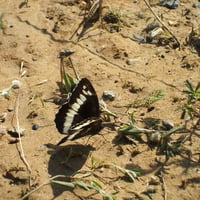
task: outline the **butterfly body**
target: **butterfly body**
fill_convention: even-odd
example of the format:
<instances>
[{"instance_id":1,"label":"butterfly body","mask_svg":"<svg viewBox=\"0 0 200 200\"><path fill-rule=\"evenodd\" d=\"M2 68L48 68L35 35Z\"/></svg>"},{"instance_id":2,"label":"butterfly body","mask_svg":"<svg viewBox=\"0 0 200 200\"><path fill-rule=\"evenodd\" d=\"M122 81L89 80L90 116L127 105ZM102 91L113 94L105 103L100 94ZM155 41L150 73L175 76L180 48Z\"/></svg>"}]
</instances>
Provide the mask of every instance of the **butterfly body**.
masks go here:
<instances>
[{"instance_id":1,"label":"butterfly body","mask_svg":"<svg viewBox=\"0 0 200 200\"><path fill-rule=\"evenodd\" d=\"M72 140L91 134L95 134L101 129L101 125L100 112L98 98L94 89L92 85L88 79L84 78L82 78L75 87L72 93L67 102L62 105L56 115L55 118L56 127L61 134L66 134L67 136L62 139L58 144L60 144L66 141L67 140Z\"/></svg>"}]
</instances>

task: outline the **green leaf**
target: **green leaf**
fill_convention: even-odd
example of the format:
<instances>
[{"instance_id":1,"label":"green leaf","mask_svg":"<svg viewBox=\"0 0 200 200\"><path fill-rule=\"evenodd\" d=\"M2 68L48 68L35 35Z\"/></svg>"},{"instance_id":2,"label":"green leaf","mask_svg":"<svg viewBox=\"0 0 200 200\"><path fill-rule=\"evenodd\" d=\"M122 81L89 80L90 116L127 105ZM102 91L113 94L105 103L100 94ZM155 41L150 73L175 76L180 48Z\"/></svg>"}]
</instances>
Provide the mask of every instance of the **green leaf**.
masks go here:
<instances>
[{"instance_id":1,"label":"green leaf","mask_svg":"<svg viewBox=\"0 0 200 200\"><path fill-rule=\"evenodd\" d=\"M66 73L64 73L63 77L64 75L64 79L65 85L66 93L71 93L75 86L76 85L72 77Z\"/></svg>"},{"instance_id":2,"label":"green leaf","mask_svg":"<svg viewBox=\"0 0 200 200\"><path fill-rule=\"evenodd\" d=\"M98 183L95 181L91 181L90 183L93 188L98 191L102 189L102 186Z\"/></svg>"},{"instance_id":3,"label":"green leaf","mask_svg":"<svg viewBox=\"0 0 200 200\"><path fill-rule=\"evenodd\" d=\"M132 113L134 112L130 113L130 121L133 125L135 122L134 113Z\"/></svg>"},{"instance_id":4,"label":"green leaf","mask_svg":"<svg viewBox=\"0 0 200 200\"><path fill-rule=\"evenodd\" d=\"M194 90L192 84L187 80L185 81L185 85L190 91L194 92Z\"/></svg>"},{"instance_id":5,"label":"green leaf","mask_svg":"<svg viewBox=\"0 0 200 200\"><path fill-rule=\"evenodd\" d=\"M90 188L89 188L87 184L82 181L75 181L74 184L77 185L85 190L89 191Z\"/></svg>"},{"instance_id":6,"label":"green leaf","mask_svg":"<svg viewBox=\"0 0 200 200\"><path fill-rule=\"evenodd\" d=\"M140 134L145 132L145 130L134 127L131 123L130 125L122 125L119 130L119 132L123 134L124 135L126 135L137 136L135 137L140 136Z\"/></svg>"},{"instance_id":7,"label":"green leaf","mask_svg":"<svg viewBox=\"0 0 200 200\"><path fill-rule=\"evenodd\" d=\"M62 181L52 180L51 182L61 185L66 186L72 188L76 187L75 186L75 184L71 182Z\"/></svg>"},{"instance_id":8,"label":"green leaf","mask_svg":"<svg viewBox=\"0 0 200 200\"><path fill-rule=\"evenodd\" d=\"M198 92L198 89L200 93L200 82L199 82L196 87L195 90L195 92Z\"/></svg>"},{"instance_id":9,"label":"green leaf","mask_svg":"<svg viewBox=\"0 0 200 200\"><path fill-rule=\"evenodd\" d=\"M115 165L113 166L117 168L115 169L117 169L122 173L128 176L128 178L132 181L130 182L134 182L138 175L140 175L140 171L136 169L131 169L133 170L127 169L126 169L122 167Z\"/></svg>"}]
</instances>

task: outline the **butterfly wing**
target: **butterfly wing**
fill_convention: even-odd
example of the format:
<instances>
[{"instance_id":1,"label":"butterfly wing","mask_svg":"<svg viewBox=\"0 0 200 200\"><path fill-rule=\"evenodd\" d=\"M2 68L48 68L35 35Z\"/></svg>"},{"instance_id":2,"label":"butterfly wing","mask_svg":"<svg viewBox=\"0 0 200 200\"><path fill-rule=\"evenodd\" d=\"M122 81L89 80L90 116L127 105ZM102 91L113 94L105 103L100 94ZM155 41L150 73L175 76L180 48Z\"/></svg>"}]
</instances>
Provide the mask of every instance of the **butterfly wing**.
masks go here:
<instances>
[{"instance_id":1,"label":"butterfly wing","mask_svg":"<svg viewBox=\"0 0 200 200\"><path fill-rule=\"evenodd\" d=\"M83 137L87 135L93 135L98 133L102 128L101 124L102 122L103 121L99 118L92 118L85 120L82 122L73 127L69 130L68 135L60 140L57 144L58 145L59 145L63 143L68 140L74 140Z\"/></svg>"},{"instance_id":2,"label":"butterfly wing","mask_svg":"<svg viewBox=\"0 0 200 200\"><path fill-rule=\"evenodd\" d=\"M55 120L56 126L59 132L63 134L68 134L67 138L70 138L70 134L71 135L76 133L75 137L71 137L73 139L78 138L84 136L84 132L88 129L90 125L95 125L97 120L99 123L99 117L100 115L98 98L94 89L89 80L85 78L82 78L72 92L72 94L67 102L61 106L57 114L56 115ZM91 123L88 122L92 119Z\"/></svg>"}]
</instances>

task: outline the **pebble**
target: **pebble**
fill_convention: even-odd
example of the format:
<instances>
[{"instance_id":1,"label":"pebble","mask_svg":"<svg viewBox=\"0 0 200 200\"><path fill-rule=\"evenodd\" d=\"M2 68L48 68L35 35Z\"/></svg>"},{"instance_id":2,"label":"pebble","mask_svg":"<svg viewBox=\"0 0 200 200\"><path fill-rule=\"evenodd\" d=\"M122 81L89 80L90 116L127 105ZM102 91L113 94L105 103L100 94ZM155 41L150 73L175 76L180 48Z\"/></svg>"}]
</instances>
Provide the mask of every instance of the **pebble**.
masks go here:
<instances>
[{"instance_id":1,"label":"pebble","mask_svg":"<svg viewBox=\"0 0 200 200\"><path fill-rule=\"evenodd\" d=\"M156 187L153 185L149 185L146 190L147 193L155 193L156 191Z\"/></svg>"},{"instance_id":2,"label":"pebble","mask_svg":"<svg viewBox=\"0 0 200 200\"><path fill-rule=\"evenodd\" d=\"M32 61L37 61L38 60L38 56L37 55L33 55L32 57Z\"/></svg>"},{"instance_id":3,"label":"pebble","mask_svg":"<svg viewBox=\"0 0 200 200\"><path fill-rule=\"evenodd\" d=\"M148 36L152 39L161 34L164 32L162 28L158 27L156 27L156 28L149 32Z\"/></svg>"},{"instance_id":4,"label":"pebble","mask_svg":"<svg viewBox=\"0 0 200 200\"><path fill-rule=\"evenodd\" d=\"M160 0L158 4L158 5L168 7L166 8L174 9L178 7L179 5L179 1L177 0L168 0L162 1Z\"/></svg>"},{"instance_id":5,"label":"pebble","mask_svg":"<svg viewBox=\"0 0 200 200\"><path fill-rule=\"evenodd\" d=\"M150 164L150 167L153 168L157 168L159 165L160 164L156 161L152 161Z\"/></svg>"},{"instance_id":6,"label":"pebble","mask_svg":"<svg viewBox=\"0 0 200 200\"><path fill-rule=\"evenodd\" d=\"M196 8L200 8L200 2L195 2L194 4L193 2L193 7Z\"/></svg>"},{"instance_id":7,"label":"pebble","mask_svg":"<svg viewBox=\"0 0 200 200\"><path fill-rule=\"evenodd\" d=\"M160 181L159 183L159 178L156 176L151 176L151 178L149 182L150 185L159 185Z\"/></svg>"},{"instance_id":8,"label":"pebble","mask_svg":"<svg viewBox=\"0 0 200 200\"><path fill-rule=\"evenodd\" d=\"M7 127L5 126L0 125L0 136L7 134Z\"/></svg>"},{"instance_id":9,"label":"pebble","mask_svg":"<svg viewBox=\"0 0 200 200\"><path fill-rule=\"evenodd\" d=\"M145 43L146 43L146 38L144 36L136 34L133 34L132 38L131 39L138 42Z\"/></svg>"},{"instance_id":10,"label":"pebble","mask_svg":"<svg viewBox=\"0 0 200 200\"><path fill-rule=\"evenodd\" d=\"M2 112L1 114L0 112L0 122L4 122L7 116L7 113L6 112Z\"/></svg>"},{"instance_id":11,"label":"pebble","mask_svg":"<svg viewBox=\"0 0 200 200\"><path fill-rule=\"evenodd\" d=\"M179 25L179 23L175 21L169 20L168 23L170 26L175 26L175 27Z\"/></svg>"},{"instance_id":12,"label":"pebble","mask_svg":"<svg viewBox=\"0 0 200 200\"><path fill-rule=\"evenodd\" d=\"M104 91L103 94L103 98L104 100L108 100L113 101L115 97L115 95L113 91Z\"/></svg>"},{"instance_id":13,"label":"pebble","mask_svg":"<svg viewBox=\"0 0 200 200\"><path fill-rule=\"evenodd\" d=\"M106 47L106 45L103 45L95 50L97 51L95 52L99 53L103 51Z\"/></svg>"},{"instance_id":14,"label":"pebble","mask_svg":"<svg viewBox=\"0 0 200 200\"><path fill-rule=\"evenodd\" d=\"M127 65L133 65L139 60L137 59L127 59L126 62Z\"/></svg>"},{"instance_id":15,"label":"pebble","mask_svg":"<svg viewBox=\"0 0 200 200\"><path fill-rule=\"evenodd\" d=\"M152 133L149 137L149 141L153 143L159 143L159 142L161 138L161 134L158 132L154 132L156 133Z\"/></svg>"},{"instance_id":16,"label":"pebble","mask_svg":"<svg viewBox=\"0 0 200 200\"><path fill-rule=\"evenodd\" d=\"M74 53L76 51L69 49L64 49L60 51L59 56L61 58L67 57Z\"/></svg>"},{"instance_id":17,"label":"pebble","mask_svg":"<svg viewBox=\"0 0 200 200\"><path fill-rule=\"evenodd\" d=\"M22 86L22 82L18 80L13 80L12 83L12 87L13 89L17 89L21 87Z\"/></svg>"},{"instance_id":18,"label":"pebble","mask_svg":"<svg viewBox=\"0 0 200 200\"><path fill-rule=\"evenodd\" d=\"M159 23L157 22L153 22L149 24L148 24L146 28L145 29L145 30L148 34L149 31L151 31L156 28L159 27Z\"/></svg>"},{"instance_id":19,"label":"pebble","mask_svg":"<svg viewBox=\"0 0 200 200\"><path fill-rule=\"evenodd\" d=\"M32 126L32 130L35 130L39 129L39 125L37 124L33 124Z\"/></svg>"},{"instance_id":20,"label":"pebble","mask_svg":"<svg viewBox=\"0 0 200 200\"><path fill-rule=\"evenodd\" d=\"M11 105L9 105L7 109L9 111L7 112L12 112L14 109L15 108Z\"/></svg>"},{"instance_id":21,"label":"pebble","mask_svg":"<svg viewBox=\"0 0 200 200\"><path fill-rule=\"evenodd\" d=\"M174 128L174 124L172 122L165 120L163 120L162 123L163 127L167 130L169 130L173 128Z\"/></svg>"}]
</instances>

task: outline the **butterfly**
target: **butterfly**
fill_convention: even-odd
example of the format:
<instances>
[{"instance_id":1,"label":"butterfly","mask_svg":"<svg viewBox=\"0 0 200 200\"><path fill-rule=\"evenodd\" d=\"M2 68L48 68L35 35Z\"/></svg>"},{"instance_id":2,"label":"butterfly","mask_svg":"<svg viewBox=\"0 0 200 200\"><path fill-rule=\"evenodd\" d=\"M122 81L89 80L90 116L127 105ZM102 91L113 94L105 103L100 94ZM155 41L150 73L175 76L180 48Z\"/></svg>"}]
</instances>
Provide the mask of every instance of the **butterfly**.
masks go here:
<instances>
[{"instance_id":1,"label":"butterfly","mask_svg":"<svg viewBox=\"0 0 200 200\"><path fill-rule=\"evenodd\" d=\"M100 118L100 108L98 98L94 88L90 82L87 78L82 78L78 83L73 90L71 95L67 101L67 102L62 105L58 111L55 116L55 120L56 127L61 134L66 134L67 136L63 138L59 141L57 145L61 144L68 140L72 140L80 138L89 135L95 134L100 131L102 127L101 125L102 121Z\"/></svg>"}]
</instances>

